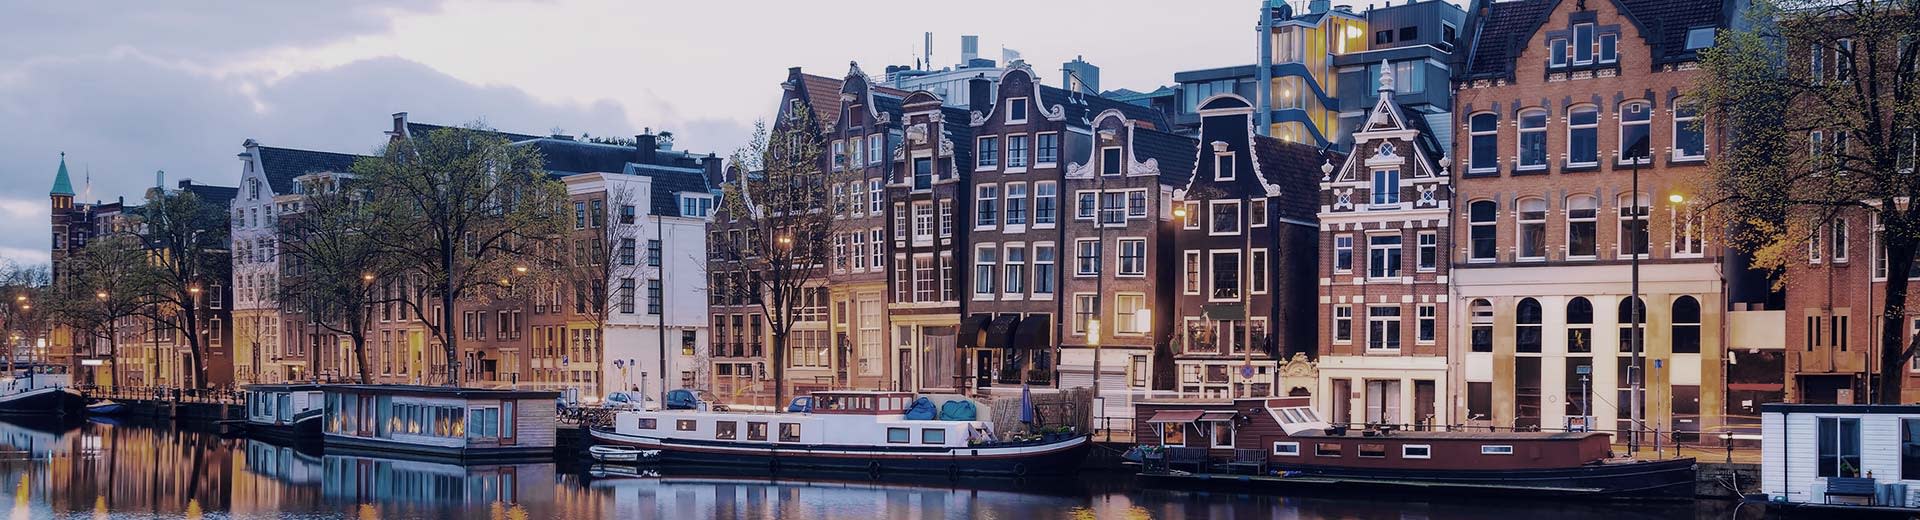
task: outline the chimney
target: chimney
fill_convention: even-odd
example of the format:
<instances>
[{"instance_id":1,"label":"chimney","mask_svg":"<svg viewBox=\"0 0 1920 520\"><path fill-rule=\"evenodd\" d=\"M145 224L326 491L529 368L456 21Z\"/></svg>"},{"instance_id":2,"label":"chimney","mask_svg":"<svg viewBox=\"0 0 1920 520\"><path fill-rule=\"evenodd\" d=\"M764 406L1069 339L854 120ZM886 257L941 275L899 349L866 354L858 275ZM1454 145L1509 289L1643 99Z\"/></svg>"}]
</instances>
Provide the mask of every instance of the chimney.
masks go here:
<instances>
[{"instance_id":1,"label":"chimney","mask_svg":"<svg viewBox=\"0 0 1920 520\"><path fill-rule=\"evenodd\" d=\"M165 175L163 170L156 170L155 177L155 188L164 189L165 181Z\"/></svg>"},{"instance_id":2,"label":"chimney","mask_svg":"<svg viewBox=\"0 0 1920 520\"><path fill-rule=\"evenodd\" d=\"M703 159L702 164L707 180L708 187L711 189L720 187L724 184L725 178L722 166L723 160L713 153L709 153L709 155Z\"/></svg>"},{"instance_id":3,"label":"chimney","mask_svg":"<svg viewBox=\"0 0 1920 520\"><path fill-rule=\"evenodd\" d=\"M387 133L391 136L396 137L406 137L407 135L408 112L397 112L392 114L392 120L393 128Z\"/></svg>"},{"instance_id":4,"label":"chimney","mask_svg":"<svg viewBox=\"0 0 1920 520\"><path fill-rule=\"evenodd\" d=\"M970 110L985 114L991 110L993 101L992 96L992 82L985 78L984 74L977 74L973 77L968 79L968 103Z\"/></svg>"},{"instance_id":5,"label":"chimney","mask_svg":"<svg viewBox=\"0 0 1920 520\"><path fill-rule=\"evenodd\" d=\"M639 134L634 136L634 141L636 149L636 158L635 162L639 164L652 164L656 158L658 147L657 136L647 129L646 133Z\"/></svg>"}]
</instances>

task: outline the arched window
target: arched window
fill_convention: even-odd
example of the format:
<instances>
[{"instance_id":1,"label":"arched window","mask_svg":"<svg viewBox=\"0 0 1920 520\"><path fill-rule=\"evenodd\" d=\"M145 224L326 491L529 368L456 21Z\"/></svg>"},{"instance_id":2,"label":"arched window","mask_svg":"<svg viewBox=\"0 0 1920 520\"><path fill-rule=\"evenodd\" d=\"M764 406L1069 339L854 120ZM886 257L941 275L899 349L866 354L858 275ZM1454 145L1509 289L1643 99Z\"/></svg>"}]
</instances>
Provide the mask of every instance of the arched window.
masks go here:
<instances>
[{"instance_id":1,"label":"arched window","mask_svg":"<svg viewBox=\"0 0 1920 520\"><path fill-rule=\"evenodd\" d=\"M1681 296L1672 303L1672 353L1699 353L1701 345L1701 309L1698 300L1691 296Z\"/></svg>"},{"instance_id":2,"label":"arched window","mask_svg":"<svg viewBox=\"0 0 1920 520\"><path fill-rule=\"evenodd\" d=\"M1517 201L1516 223L1517 221L1519 259L1524 260L1544 260L1546 256L1546 218L1548 205L1545 199L1537 198L1525 198Z\"/></svg>"},{"instance_id":3,"label":"arched window","mask_svg":"<svg viewBox=\"0 0 1920 520\"><path fill-rule=\"evenodd\" d=\"M1535 108L1522 111L1519 115L1517 155L1519 159L1518 169L1543 169L1547 166L1546 131L1548 116L1547 110Z\"/></svg>"},{"instance_id":4,"label":"arched window","mask_svg":"<svg viewBox=\"0 0 1920 520\"><path fill-rule=\"evenodd\" d=\"M1490 301L1483 299L1477 299L1472 301L1470 305L1471 325L1471 351L1476 352L1492 352L1494 311Z\"/></svg>"},{"instance_id":5,"label":"arched window","mask_svg":"<svg viewBox=\"0 0 1920 520\"><path fill-rule=\"evenodd\" d=\"M1586 353L1591 352L1592 344L1592 327L1594 316L1591 301L1584 297L1574 297L1567 304L1567 352L1572 353Z\"/></svg>"},{"instance_id":6,"label":"arched window","mask_svg":"<svg viewBox=\"0 0 1920 520\"><path fill-rule=\"evenodd\" d=\"M1567 114L1568 148L1568 166L1580 167L1597 165L1597 132L1599 113L1597 107L1590 105L1572 107Z\"/></svg>"},{"instance_id":7,"label":"arched window","mask_svg":"<svg viewBox=\"0 0 1920 520\"><path fill-rule=\"evenodd\" d=\"M1470 155L1469 172L1496 172L1499 165L1497 147L1498 116L1493 113L1479 113L1472 116L1469 123L1470 145Z\"/></svg>"},{"instance_id":8,"label":"arched window","mask_svg":"<svg viewBox=\"0 0 1920 520\"><path fill-rule=\"evenodd\" d=\"M1619 303L1617 321L1620 332L1619 352L1623 355L1631 353L1633 349L1633 342L1636 338L1635 323L1640 323L1640 334L1644 334L1645 310L1644 302L1635 296L1631 298L1623 298ZM1636 318L1634 302L1638 302L1639 311ZM1640 343L1641 347L1644 350L1644 343Z\"/></svg>"},{"instance_id":9,"label":"arched window","mask_svg":"<svg viewBox=\"0 0 1920 520\"><path fill-rule=\"evenodd\" d=\"M1535 298L1524 298L1516 305L1516 351L1522 353L1541 353L1542 339L1542 306Z\"/></svg>"},{"instance_id":10,"label":"arched window","mask_svg":"<svg viewBox=\"0 0 1920 520\"><path fill-rule=\"evenodd\" d=\"M1471 201L1469 209L1470 237L1471 242L1470 253L1470 261L1491 261L1496 258L1497 244L1497 203L1490 200Z\"/></svg>"},{"instance_id":11,"label":"arched window","mask_svg":"<svg viewBox=\"0 0 1920 520\"><path fill-rule=\"evenodd\" d=\"M1649 199L1646 194L1623 194L1618 198L1619 217L1618 252L1622 256L1637 254L1645 256L1648 252L1648 219Z\"/></svg>"},{"instance_id":12,"label":"arched window","mask_svg":"<svg viewBox=\"0 0 1920 520\"><path fill-rule=\"evenodd\" d=\"M1676 160L1696 160L1705 158L1705 151L1704 128L1696 128L1696 122L1699 117L1699 109L1698 104L1690 101L1676 101L1674 105L1674 155Z\"/></svg>"},{"instance_id":13,"label":"arched window","mask_svg":"<svg viewBox=\"0 0 1920 520\"><path fill-rule=\"evenodd\" d=\"M1598 199L1591 195L1581 195L1569 196L1566 203L1567 221L1567 258L1572 259L1594 259L1597 253L1597 217Z\"/></svg>"},{"instance_id":14,"label":"arched window","mask_svg":"<svg viewBox=\"0 0 1920 520\"><path fill-rule=\"evenodd\" d=\"M1652 111L1651 104L1645 101L1636 100L1622 103L1619 110L1620 124L1620 140L1618 144L1618 155L1620 162L1625 163L1636 157L1644 159L1650 156L1650 123Z\"/></svg>"}]
</instances>

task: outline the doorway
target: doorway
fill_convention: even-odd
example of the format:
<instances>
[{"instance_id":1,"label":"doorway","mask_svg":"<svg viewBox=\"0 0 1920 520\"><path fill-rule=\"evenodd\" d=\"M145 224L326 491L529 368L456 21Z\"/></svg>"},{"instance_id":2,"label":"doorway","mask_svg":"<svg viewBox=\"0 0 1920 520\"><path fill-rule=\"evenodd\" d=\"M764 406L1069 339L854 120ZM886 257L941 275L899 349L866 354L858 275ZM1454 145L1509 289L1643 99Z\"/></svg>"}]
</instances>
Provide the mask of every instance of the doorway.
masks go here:
<instances>
[{"instance_id":1,"label":"doorway","mask_svg":"<svg viewBox=\"0 0 1920 520\"><path fill-rule=\"evenodd\" d=\"M994 350L989 349L977 349L975 357L975 368L976 376L975 389L985 389L990 387L993 373L994 367L998 366L995 362Z\"/></svg>"}]
</instances>

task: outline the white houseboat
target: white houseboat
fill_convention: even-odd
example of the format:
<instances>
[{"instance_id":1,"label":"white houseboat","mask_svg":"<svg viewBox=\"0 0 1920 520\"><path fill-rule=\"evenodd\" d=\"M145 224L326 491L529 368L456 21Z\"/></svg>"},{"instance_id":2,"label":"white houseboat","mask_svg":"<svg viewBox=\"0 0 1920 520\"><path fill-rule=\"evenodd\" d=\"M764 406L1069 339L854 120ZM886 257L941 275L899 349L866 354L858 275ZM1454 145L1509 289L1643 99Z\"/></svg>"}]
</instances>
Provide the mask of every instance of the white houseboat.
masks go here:
<instances>
[{"instance_id":1,"label":"white houseboat","mask_svg":"<svg viewBox=\"0 0 1920 520\"><path fill-rule=\"evenodd\" d=\"M324 413L322 387L316 384L258 384L243 387L246 405L246 430L249 435L265 439L281 441L313 440L320 438L322 419Z\"/></svg>"},{"instance_id":2,"label":"white houseboat","mask_svg":"<svg viewBox=\"0 0 1920 520\"><path fill-rule=\"evenodd\" d=\"M460 461L516 461L551 460L556 441L556 402L559 392L404 385L330 385L323 387L325 407L324 442L329 453L339 450L349 453L396 454Z\"/></svg>"},{"instance_id":3,"label":"white houseboat","mask_svg":"<svg viewBox=\"0 0 1920 520\"><path fill-rule=\"evenodd\" d=\"M610 428L590 431L596 443L660 451L661 462L724 466L750 465L774 469L861 470L876 474L889 471L957 475L1019 475L1076 472L1091 445L1086 435L1020 442L997 442L991 422L976 418L992 416L984 406L962 396L930 396L909 416L917 401L914 393L837 391L816 393L796 400L802 411L783 413L710 411L700 406L616 413ZM935 405L973 411L954 420L941 420L930 410Z\"/></svg>"},{"instance_id":4,"label":"white houseboat","mask_svg":"<svg viewBox=\"0 0 1920 520\"><path fill-rule=\"evenodd\" d=\"M1847 405L1774 403L1762 405L1762 489L1770 503L1791 508L1897 508L1908 514L1920 513L1920 405Z\"/></svg>"},{"instance_id":5,"label":"white houseboat","mask_svg":"<svg viewBox=\"0 0 1920 520\"><path fill-rule=\"evenodd\" d=\"M85 397L71 386L70 377L63 366L51 365L24 365L18 365L0 380L0 414L61 415L78 415L85 405Z\"/></svg>"}]
</instances>

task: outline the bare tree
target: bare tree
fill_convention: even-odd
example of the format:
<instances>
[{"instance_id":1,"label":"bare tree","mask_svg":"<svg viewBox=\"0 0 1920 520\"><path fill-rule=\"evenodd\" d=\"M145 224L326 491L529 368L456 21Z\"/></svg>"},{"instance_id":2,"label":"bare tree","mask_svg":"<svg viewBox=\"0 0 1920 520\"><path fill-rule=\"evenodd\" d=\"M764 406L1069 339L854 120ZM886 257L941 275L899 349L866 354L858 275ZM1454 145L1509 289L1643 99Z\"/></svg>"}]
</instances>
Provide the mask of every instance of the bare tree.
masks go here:
<instances>
[{"instance_id":1,"label":"bare tree","mask_svg":"<svg viewBox=\"0 0 1920 520\"><path fill-rule=\"evenodd\" d=\"M824 162L823 135L809 110L793 110L769 131L765 122L757 123L753 138L732 156L734 168L741 173L725 185L720 209L739 220L729 225L746 231L746 242L719 241L712 249L725 258L737 259L750 276L714 286L715 291L732 291L735 297L762 304L773 340L772 365L776 408L784 404L786 356L791 333L805 299L825 278L832 251L830 244L839 224L828 210L830 185L843 180Z\"/></svg>"},{"instance_id":2,"label":"bare tree","mask_svg":"<svg viewBox=\"0 0 1920 520\"><path fill-rule=\"evenodd\" d=\"M642 240L641 207L649 201L641 199L631 186L615 182L607 184L605 194L595 194L578 202L571 239L555 239L547 250L555 254L544 255L545 276L561 281L562 285L573 289L577 304L575 310L592 320L598 342L604 347L608 323L614 315L644 313L640 301L648 273L657 276L660 267L648 244ZM604 348L597 350L604 359Z\"/></svg>"},{"instance_id":3,"label":"bare tree","mask_svg":"<svg viewBox=\"0 0 1920 520\"><path fill-rule=\"evenodd\" d=\"M0 262L0 337L7 341L8 348L6 354L9 374L14 369L19 347L22 342L31 342L40 337L46 329L50 313L47 306L50 294L50 272L46 264L23 265L9 260Z\"/></svg>"},{"instance_id":4,"label":"bare tree","mask_svg":"<svg viewBox=\"0 0 1920 520\"><path fill-rule=\"evenodd\" d=\"M93 340L106 343L106 356L115 358L110 372L111 384L119 383L120 366L117 347L122 325L139 314L143 306L143 287L150 283L152 270L147 266L147 256L138 237L122 234L96 236L65 262L66 273L53 288L56 295L51 303L56 321ZM97 356L101 354L96 347L91 354Z\"/></svg>"},{"instance_id":5,"label":"bare tree","mask_svg":"<svg viewBox=\"0 0 1920 520\"><path fill-rule=\"evenodd\" d=\"M301 211L284 217L278 224L280 237L279 254L289 268L279 287L280 300L301 309L319 328L350 338L359 381L366 384L373 380L366 352L373 307L394 301L392 287L397 271L382 259L380 245L366 234L376 227L372 214L360 198L362 192L352 189L352 180L328 178L312 182L307 188Z\"/></svg>"},{"instance_id":6,"label":"bare tree","mask_svg":"<svg viewBox=\"0 0 1920 520\"><path fill-rule=\"evenodd\" d=\"M561 234L565 188L543 171L540 153L531 147L513 146L506 139L476 123L463 128L445 128L389 142L381 155L358 161L353 169L374 223L369 233L396 274L417 277L425 282L415 295L437 298L437 308L428 309L423 298L403 298L400 302L438 338L446 356L446 384L456 386L460 383L460 355L457 344L455 309L456 302L485 300L493 290L509 287L509 277L535 255L538 243Z\"/></svg>"},{"instance_id":7,"label":"bare tree","mask_svg":"<svg viewBox=\"0 0 1920 520\"><path fill-rule=\"evenodd\" d=\"M170 192L160 188L150 190L145 204L139 211L135 234L148 252L146 264L152 272L141 288L139 314L150 319L157 331L176 332L188 343L191 368L191 386L197 388L208 383L205 362L207 338L203 337L206 315L207 290L219 290L211 285L230 279L230 261L228 254L228 222L225 210L203 201L191 191L181 190Z\"/></svg>"}]
</instances>

